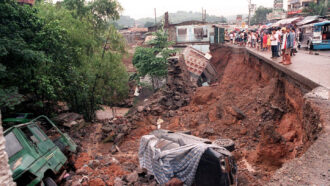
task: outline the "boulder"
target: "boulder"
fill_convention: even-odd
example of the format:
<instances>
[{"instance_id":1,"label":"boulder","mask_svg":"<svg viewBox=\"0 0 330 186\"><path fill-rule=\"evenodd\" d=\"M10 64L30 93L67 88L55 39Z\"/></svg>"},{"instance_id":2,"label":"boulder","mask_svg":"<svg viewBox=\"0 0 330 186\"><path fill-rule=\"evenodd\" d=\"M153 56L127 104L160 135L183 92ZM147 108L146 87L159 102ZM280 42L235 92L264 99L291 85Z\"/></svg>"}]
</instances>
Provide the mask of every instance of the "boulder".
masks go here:
<instances>
[{"instance_id":1,"label":"boulder","mask_svg":"<svg viewBox=\"0 0 330 186\"><path fill-rule=\"evenodd\" d=\"M127 175L126 179L130 185L131 184L137 182L139 177L137 172L134 172L132 173L128 175Z\"/></svg>"}]
</instances>

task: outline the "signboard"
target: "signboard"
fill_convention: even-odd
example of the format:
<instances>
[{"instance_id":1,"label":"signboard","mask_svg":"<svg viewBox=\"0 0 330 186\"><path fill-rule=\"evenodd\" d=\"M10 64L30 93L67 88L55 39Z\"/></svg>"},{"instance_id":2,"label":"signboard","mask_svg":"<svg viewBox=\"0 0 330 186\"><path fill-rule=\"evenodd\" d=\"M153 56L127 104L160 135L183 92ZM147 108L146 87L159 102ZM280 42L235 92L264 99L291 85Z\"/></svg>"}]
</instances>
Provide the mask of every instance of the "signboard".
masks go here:
<instances>
[{"instance_id":1,"label":"signboard","mask_svg":"<svg viewBox=\"0 0 330 186\"><path fill-rule=\"evenodd\" d=\"M302 11L303 10L299 10L295 11L291 11L287 12L288 15L292 15L301 13Z\"/></svg>"}]
</instances>

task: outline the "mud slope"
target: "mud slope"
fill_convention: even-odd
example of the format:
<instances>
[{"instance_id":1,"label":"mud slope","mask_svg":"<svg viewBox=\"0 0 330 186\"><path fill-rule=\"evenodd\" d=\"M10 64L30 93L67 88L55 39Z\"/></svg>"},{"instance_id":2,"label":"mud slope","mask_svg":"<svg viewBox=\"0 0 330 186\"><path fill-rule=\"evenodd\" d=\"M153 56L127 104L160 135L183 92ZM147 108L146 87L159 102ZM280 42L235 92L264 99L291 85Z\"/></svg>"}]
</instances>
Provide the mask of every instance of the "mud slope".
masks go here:
<instances>
[{"instance_id":1,"label":"mud slope","mask_svg":"<svg viewBox=\"0 0 330 186\"><path fill-rule=\"evenodd\" d=\"M240 170L239 175L239 182L241 185L252 184L261 185L269 181L271 175L286 162L302 155L312 143L321 129L318 114L314 112L313 108L305 104L304 94L310 91L308 88L273 68L269 65L250 55L242 49L234 49L226 48L214 49L212 52L213 58L212 62L218 72L217 82L210 87L202 87L198 88L194 95L190 104L176 112L177 116L172 118L162 127L172 130L191 130L194 135L211 139L224 138L229 138L234 139L237 147L234 153L237 159Z\"/></svg>"}]
</instances>

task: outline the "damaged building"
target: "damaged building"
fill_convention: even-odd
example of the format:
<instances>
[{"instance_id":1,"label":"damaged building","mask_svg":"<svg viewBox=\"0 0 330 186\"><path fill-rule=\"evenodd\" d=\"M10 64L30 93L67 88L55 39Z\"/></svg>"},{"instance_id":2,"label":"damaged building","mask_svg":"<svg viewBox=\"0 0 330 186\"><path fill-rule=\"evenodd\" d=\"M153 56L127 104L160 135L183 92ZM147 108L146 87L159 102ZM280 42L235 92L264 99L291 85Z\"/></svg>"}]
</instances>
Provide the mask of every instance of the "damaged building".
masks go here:
<instances>
[{"instance_id":1,"label":"damaged building","mask_svg":"<svg viewBox=\"0 0 330 186\"><path fill-rule=\"evenodd\" d=\"M168 13L165 13L165 20L164 27L167 31L169 36L169 40L175 43L174 48L182 49L182 53L189 72L191 76L191 80L200 86L203 85L207 85L213 81L213 78L216 73L215 68L214 69L210 63L210 60L212 57L210 53L210 45L216 45L224 43L224 29L221 25L217 25L203 21L187 21L175 24L171 24L169 18Z\"/></svg>"}]
</instances>

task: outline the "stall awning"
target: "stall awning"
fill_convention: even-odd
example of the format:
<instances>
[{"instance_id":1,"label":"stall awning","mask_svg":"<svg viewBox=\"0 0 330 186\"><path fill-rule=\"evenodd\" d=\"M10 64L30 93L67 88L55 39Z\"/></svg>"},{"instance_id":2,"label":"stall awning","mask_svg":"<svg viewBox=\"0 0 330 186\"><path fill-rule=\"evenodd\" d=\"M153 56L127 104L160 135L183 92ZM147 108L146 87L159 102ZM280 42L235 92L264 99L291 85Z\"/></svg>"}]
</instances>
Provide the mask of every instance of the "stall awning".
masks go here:
<instances>
[{"instance_id":1,"label":"stall awning","mask_svg":"<svg viewBox=\"0 0 330 186\"><path fill-rule=\"evenodd\" d=\"M300 21L300 20L304 18L301 17L294 17L296 18L292 18L284 19L280 20L272 25L272 27L278 27L288 25L293 23L296 22Z\"/></svg>"},{"instance_id":2,"label":"stall awning","mask_svg":"<svg viewBox=\"0 0 330 186\"><path fill-rule=\"evenodd\" d=\"M296 24L299 26L311 23L318 20L319 18L319 16L308 16L306 17L301 21Z\"/></svg>"}]
</instances>

